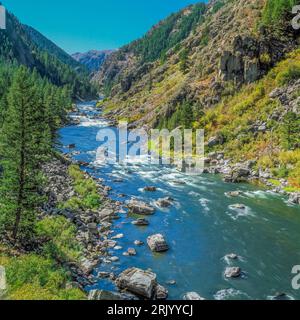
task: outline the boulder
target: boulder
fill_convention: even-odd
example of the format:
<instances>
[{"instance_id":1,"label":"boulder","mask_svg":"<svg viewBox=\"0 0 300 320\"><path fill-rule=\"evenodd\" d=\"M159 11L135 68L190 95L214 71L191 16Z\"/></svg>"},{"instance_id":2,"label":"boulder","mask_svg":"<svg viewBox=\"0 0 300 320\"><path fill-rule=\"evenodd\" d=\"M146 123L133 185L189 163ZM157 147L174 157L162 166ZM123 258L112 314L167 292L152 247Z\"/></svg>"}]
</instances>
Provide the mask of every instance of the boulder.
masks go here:
<instances>
[{"instance_id":1,"label":"boulder","mask_svg":"<svg viewBox=\"0 0 300 320\"><path fill-rule=\"evenodd\" d=\"M130 257L131 256L136 256L137 254L136 250L133 248L129 248L127 251Z\"/></svg>"},{"instance_id":2,"label":"boulder","mask_svg":"<svg viewBox=\"0 0 300 320\"><path fill-rule=\"evenodd\" d=\"M292 193L291 195L290 193L289 201L290 203L295 204L300 204L300 193Z\"/></svg>"},{"instance_id":3,"label":"boulder","mask_svg":"<svg viewBox=\"0 0 300 320\"><path fill-rule=\"evenodd\" d=\"M128 204L127 206L130 211L135 214L146 215L150 215L154 214L155 210L154 208L147 204L143 202L135 200L131 200Z\"/></svg>"},{"instance_id":4,"label":"boulder","mask_svg":"<svg viewBox=\"0 0 300 320\"><path fill-rule=\"evenodd\" d=\"M237 197L241 195L243 193L240 191L233 191L225 193L226 196L231 197Z\"/></svg>"},{"instance_id":5,"label":"boulder","mask_svg":"<svg viewBox=\"0 0 300 320\"><path fill-rule=\"evenodd\" d=\"M155 289L157 285L156 274L152 272L143 270L138 268L130 268L121 273L116 280L116 284L120 289L124 289L145 298L150 299L152 298L155 292Z\"/></svg>"},{"instance_id":6,"label":"boulder","mask_svg":"<svg viewBox=\"0 0 300 320\"><path fill-rule=\"evenodd\" d=\"M229 267L228 269L227 267L224 273L225 278L237 278L241 276L241 269L238 267Z\"/></svg>"},{"instance_id":7,"label":"boulder","mask_svg":"<svg viewBox=\"0 0 300 320\"><path fill-rule=\"evenodd\" d=\"M153 186L148 186L144 188L144 191L151 192L153 192L157 191L157 188Z\"/></svg>"},{"instance_id":8,"label":"boulder","mask_svg":"<svg viewBox=\"0 0 300 320\"><path fill-rule=\"evenodd\" d=\"M169 248L168 244L167 244L165 239L164 239L163 235L159 234L154 234L156 235L149 236L147 239L147 241L148 245L153 252L163 252L168 250Z\"/></svg>"},{"instance_id":9,"label":"boulder","mask_svg":"<svg viewBox=\"0 0 300 320\"><path fill-rule=\"evenodd\" d=\"M132 222L133 225L140 226L147 226L149 225L149 221L145 219L141 218L142 219L138 219Z\"/></svg>"},{"instance_id":10,"label":"boulder","mask_svg":"<svg viewBox=\"0 0 300 320\"><path fill-rule=\"evenodd\" d=\"M80 263L80 267L82 271L86 274L90 274L93 270L98 264L98 261L94 260L89 260L86 258L82 258L84 259L81 259Z\"/></svg>"},{"instance_id":11,"label":"boulder","mask_svg":"<svg viewBox=\"0 0 300 320\"><path fill-rule=\"evenodd\" d=\"M201 297L198 293L194 292L189 292L185 294L183 298L185 300L189 300L193 301L200 300L205 300L205 299Z\"/></svg>"},{"instance_id":12,"label":"boulder","mask_svg":"<svg viewBox=\"0 0 300 320\"><path fill-rule=\"evenodd\" d=\"M104 209L99 212L99 216L100 220L102 220L108 218L112 218L115 214L113 210L111 209Z\"/></svg>"},{"instance_id":13,"label":"boulder","mask_svg":"<svg viewBox=\"0 0 300 320\"><path fill-rule=\"evenodd\" d=\"M134 245L139 246L143 246L144 244L144 242L139 240L135 240L134 243Z\"/></svg>"},{"instance_id":14,"label":"boulder","mask_svg":"<svg viewBox=\"0 0 300 320\"><path fill-rule=\"evenodd\" d=\"M155 289L155 298L158 300L166 300L168 297L168 290L164 287L162 285L158 284Z\"/></svg>"},{"instance_id":15,"label":"boulder","mask_svg":"<svg viewBox=\"0 0 300 320\"><path fill-rule=\"evenodd\" d=\"M102 290L94 290L90 291L88 296L88 300L101 300L110 301L123 300L121 294L108 291Z\"/></svg>"},{"instance_id":16,"label":"boulder","mask_svg":"<svg viewBox=\"0 0 300 320\"><path fill-rule=\"evenodd\" d=\"M167 198L162 198L157 200L156 203L159 207L164 208L170 207L172 205L173 199L169 197L165 197Z\"/></svg>"},{"instance_id":17,"label":"boulder","mask_svg":"<svg viewBox=\"0 0 300 320\"><path fill-rule=\"evenodd\" d=\"M117 234L117 235L110 238L113 240L118 239L122 239L124 236L124 234Z\"/></svg>"}]
</instances>

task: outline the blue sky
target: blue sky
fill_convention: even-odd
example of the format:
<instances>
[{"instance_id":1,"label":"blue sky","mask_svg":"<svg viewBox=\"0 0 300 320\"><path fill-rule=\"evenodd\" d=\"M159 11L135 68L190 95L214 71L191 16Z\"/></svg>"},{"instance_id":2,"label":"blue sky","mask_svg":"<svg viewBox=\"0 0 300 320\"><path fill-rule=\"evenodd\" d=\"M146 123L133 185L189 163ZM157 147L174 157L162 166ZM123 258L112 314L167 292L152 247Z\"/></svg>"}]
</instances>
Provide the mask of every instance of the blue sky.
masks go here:
<instances>
[{"instance_id":1,"label":"blue sky","mask_svg":"<svg viewBox=\"0 0 300 320\"><path fill-rule=\"evenodd\" d=\"M7 9L13 13L24 23L30 25L35 28L68 52L73 53L78 51L82 52L92 49L114 49L142 36L153 25L170 14L190 4L199 2L199 0L1 0Z\"/></svg>"}]
</instances>

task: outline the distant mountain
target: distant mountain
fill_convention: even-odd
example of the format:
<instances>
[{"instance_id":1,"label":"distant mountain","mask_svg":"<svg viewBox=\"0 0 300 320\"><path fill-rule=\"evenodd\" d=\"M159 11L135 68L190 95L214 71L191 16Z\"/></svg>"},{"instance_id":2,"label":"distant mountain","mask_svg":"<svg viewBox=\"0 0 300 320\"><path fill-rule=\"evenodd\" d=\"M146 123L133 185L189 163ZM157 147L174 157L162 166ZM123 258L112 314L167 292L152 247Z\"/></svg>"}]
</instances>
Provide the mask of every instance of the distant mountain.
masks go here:
<instances>
[{"instance_id":1,"label":"distant mountain","mask_svg":"<svg viewBox=\"0 0 300 320\"><path fill-rule=\"evenodd\" d=\"M114 51L112 50L107 50L99 51L95 50L91 50L85 53L76 53L72 55L73 58L80 63L88 68L91 72L98 71L104 62L107 57Z\"/></svg>"},{"instance_id":2,"label":"distant mountain","mask_svg":"<svg viewBox=\"0 0 300 320\"><path fill-rule=\"evenodd\" d=\"M45 77L57 86L62 86L67 85L71 88L74 98L94 97L94 91L90 83L89 74L88 70L76 61L60 48L37 31L30 27L24 25L12 14L7 11L7 26L6 30L0 30L0 60L6 63L22 64L32 69L35 68L42 77Z\"/></svg>"}]
</instances>

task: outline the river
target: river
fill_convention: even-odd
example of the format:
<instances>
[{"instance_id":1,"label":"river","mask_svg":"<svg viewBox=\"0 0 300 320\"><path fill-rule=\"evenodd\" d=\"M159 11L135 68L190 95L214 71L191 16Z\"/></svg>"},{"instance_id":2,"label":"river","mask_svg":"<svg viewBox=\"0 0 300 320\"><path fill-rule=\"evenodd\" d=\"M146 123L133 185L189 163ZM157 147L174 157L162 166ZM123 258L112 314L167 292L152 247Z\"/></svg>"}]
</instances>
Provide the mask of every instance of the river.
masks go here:
<instances>
[{"instance_id":1,"label":"river","mask_svg":"<svg viewBox=\"0 0 300 320\"><path fill-rule=\"evenodd\" d=\"M138 227L131 224L135 217L125 213L120 213L120 219L115 221L113 227L115 234L121 233L125 235L118 243L122 250L113 250L112 254L121 258L118 262L111 264L102 264L93 272L96 276L100 270L118 273L130 267L139 267L143 269L151 269L157 274L159 282L169 289L169 299L181 299L186 292L195 291L207 299L271 299L278 293L285 293L289 299L300 299L300 290L293 290L291 283L293 276L291 272L294 265L300 265L300 207L287 204L287 198L247 184L229 184L222 181L221 177L212 175L188 176L174 169L160 166L151 166L140 163L133 163L129 166L111 165L97 167L83 168L96 177L104 179L105 184L112 187L111 198L123 202L134 197L153 204L159 198L170 196L175 200L174 205L167 209L158 208L153 216L147 217L150 223L148 227ZM62 146L76 143L76 150L81 154L73 155L75 159L94 163L96 150L99 146L96 137L99 127L106 126L106 120L92 119L95 112L95 102L78 104L80 111L86 114L80 117L81 124L63 128L60 132ZM153 254L147 246L135 247L134 240L146 242L147 236L161 232L170 244L170 249L167 253ZM229 266L240 266L243 273L242 278L229 280L224 278L224 270ZM90 290L96 288L110 290L115 290L114 284L108 280L99 279L98 283L85 289ZM241 197L229 198L224 193L235 190L242 190ZM122 254L130 247L136 248L138 255L127 257ZM246 206L246 210L232 210L230 206L239 202ZM231 261L223 257L231 253L236 253L240 259ZM157 192L143 192L144 186L157 186ZM63 152L70 151L62 147ZM177 284L170 284L173 279ZM119 197L122 193L125 197Z\"/></svg>"}]
</instances>

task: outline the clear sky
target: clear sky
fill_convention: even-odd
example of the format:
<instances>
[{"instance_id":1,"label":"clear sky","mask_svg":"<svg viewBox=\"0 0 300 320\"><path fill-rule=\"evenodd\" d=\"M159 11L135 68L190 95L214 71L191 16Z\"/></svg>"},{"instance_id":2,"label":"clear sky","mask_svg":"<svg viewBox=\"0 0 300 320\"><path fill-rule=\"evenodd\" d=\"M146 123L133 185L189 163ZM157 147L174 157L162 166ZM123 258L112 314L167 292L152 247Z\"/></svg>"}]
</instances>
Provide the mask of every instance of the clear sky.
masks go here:
<instances>
[{"instance_id":1,"label":"clear sky","mask_svg":"<svg viewBox=\"0 0 300 320\"><path fill-rule=\"evenodd\" d=\"M153 25L170 14L190 4L199 2L202 0L2 0L3 5L10 11L20 19L22 23L32 26L68 52L70 53L87 51L91 49L103 50L104 49L115 49L140 37Z\"/></svg>"}]
</instances>

